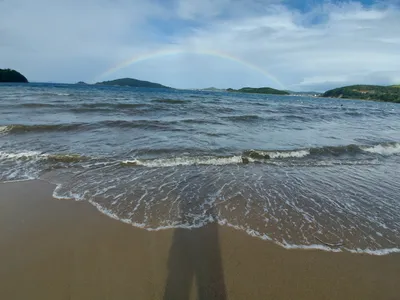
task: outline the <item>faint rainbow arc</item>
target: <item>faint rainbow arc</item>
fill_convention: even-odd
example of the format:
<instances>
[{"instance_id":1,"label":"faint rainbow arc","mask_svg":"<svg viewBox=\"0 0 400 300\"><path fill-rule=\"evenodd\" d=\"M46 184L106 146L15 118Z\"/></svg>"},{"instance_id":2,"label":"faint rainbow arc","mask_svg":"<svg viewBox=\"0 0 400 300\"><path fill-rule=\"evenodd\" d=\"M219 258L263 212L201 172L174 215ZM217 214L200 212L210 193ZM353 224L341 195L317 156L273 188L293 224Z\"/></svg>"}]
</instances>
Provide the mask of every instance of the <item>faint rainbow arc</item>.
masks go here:
<instances>
[{"instance_id":1,"label":"faint rainbow arc","mask_svg":"<svg viewBox=\"0 0 400 300\"><path fill-rule=\"evenodd\" d=\"M94 80L103 78L117 71L127 67L133 64L148 60L155 58L172 55L185 54L192 54L207 55L221 58L233 61L261 73L266 77L275 83L279 85L280 88L285 88L284 84L274 76L262 68L239 58L227 53L220 52L212 50L190 50L192 51L184 50L160 50L147 53L133 56L133 57L118 64L110 68L96 77L96 79Z\"/></svg>"}]
</instances>

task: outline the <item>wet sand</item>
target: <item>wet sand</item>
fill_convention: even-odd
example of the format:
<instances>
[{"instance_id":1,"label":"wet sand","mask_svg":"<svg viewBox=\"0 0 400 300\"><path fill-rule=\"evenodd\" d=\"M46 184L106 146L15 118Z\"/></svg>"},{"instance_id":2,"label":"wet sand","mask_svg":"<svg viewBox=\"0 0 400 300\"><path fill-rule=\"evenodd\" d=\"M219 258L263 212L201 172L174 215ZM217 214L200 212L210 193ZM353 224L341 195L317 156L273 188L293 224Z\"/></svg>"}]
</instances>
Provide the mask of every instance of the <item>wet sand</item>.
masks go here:
<instances>
[{"instance_id":1,"label":"wet sand","mask_svg":"<svg viewBox=\"0 0 400 300\"><path fill-rule=\"evenodd\" d=\"M366 254L332 253L315 250L287 250L268 242L249 236L242 232L214 224L198 229L189 230L183 229L149 232L112 219L100 213L89 203L52 199L53 185L39 181L0 184L0 299L202 299L399 299L400 255L373 256Z\"/></svg>"}]
</instances>

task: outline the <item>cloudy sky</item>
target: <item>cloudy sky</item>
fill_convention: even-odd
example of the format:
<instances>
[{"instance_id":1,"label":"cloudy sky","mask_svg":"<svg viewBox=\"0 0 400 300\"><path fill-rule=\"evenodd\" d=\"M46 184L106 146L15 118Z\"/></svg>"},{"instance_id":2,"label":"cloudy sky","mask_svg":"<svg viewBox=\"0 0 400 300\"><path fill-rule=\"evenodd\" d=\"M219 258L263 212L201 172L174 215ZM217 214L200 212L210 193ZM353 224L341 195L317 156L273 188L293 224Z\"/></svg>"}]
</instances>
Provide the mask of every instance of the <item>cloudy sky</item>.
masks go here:
<instances>
[{"instance_id":1,"label":"cloudy sky","mask_svg":"<svg viewBox=\"0 0 400 300\"><path fill-rule=\"evenodd\" d=\"M314 90L321 91L334 87L356 83L379 84L400 84L400 0L377 1L265 0L23 0L0 0L0 68L14 68L27 76L30 81L44 81L72 83L79 81L93 82L124 77L129 77L157 82L174 87L183 88L266 86L296 90Z\"/></svg>"}]
</instances>

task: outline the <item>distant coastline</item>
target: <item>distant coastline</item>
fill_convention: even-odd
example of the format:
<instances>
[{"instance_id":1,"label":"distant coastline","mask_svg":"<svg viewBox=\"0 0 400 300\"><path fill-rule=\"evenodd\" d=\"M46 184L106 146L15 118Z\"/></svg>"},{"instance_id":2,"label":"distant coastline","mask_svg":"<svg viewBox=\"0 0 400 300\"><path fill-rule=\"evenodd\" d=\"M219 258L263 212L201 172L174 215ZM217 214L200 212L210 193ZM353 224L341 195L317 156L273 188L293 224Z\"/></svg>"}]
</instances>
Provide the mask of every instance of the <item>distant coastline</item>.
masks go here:
<instances>
[{"instance_id":1,"label":"distant coastline","mask_svg":"<svg viewBox=\"0 0 400 300\"><path fill-rule=\"evenodd\" d=\"M285 90L280 90L269 87L261 87L257 88L249 87L245 87L237 89L227 88L229 89L222 89L214 87L189 89L189 90L213 92L244 93L284 95L312 97L335 98L362 100L379 101L396 103L400 103L400 85L383 86L377 85L364 85L360 84L335 88L322 93L314 92L300 92ZM83 81L75 83L77 85L119 86L123 87L146 88L152 88L172 89L174 88L157 83L130 78L121 78L108 81L98 82L94 84L89 84ZM23 75L15 70L11 69L0 69L0 83L28 83L27 78Z\"/></svg>"}]
</instances>

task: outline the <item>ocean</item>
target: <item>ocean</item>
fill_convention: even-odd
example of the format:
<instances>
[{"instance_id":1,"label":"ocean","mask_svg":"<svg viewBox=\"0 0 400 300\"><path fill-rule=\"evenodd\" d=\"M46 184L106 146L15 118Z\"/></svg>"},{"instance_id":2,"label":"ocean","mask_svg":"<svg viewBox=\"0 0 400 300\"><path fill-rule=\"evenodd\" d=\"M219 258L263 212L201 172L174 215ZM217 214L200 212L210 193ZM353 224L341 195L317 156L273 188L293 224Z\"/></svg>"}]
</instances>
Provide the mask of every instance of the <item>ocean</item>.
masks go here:
<instances>
[{"instance_id":1,"label":"ocean","mask_svg":"<svg viewBox=\"0 0 400 300\"><path fill-rule=\"evenodd\" d=\"M196 228L212 222L235 228L253 236L273 242L287 248L313 248L331 251L346 251L379 255L400 251L400 104L378 102L321 98L180 90L57 84L0 84L0 182L41 179L55 184L54 198L89 202L108 216L147 230L160 230L168 228Z\"/></svg>"}]
</instances>

